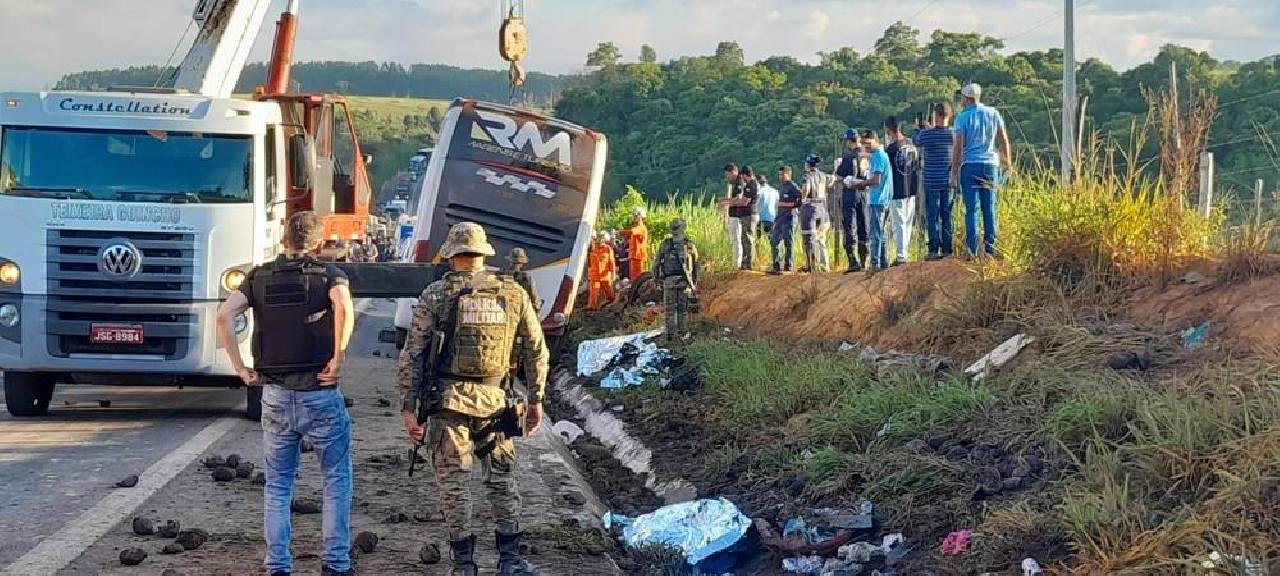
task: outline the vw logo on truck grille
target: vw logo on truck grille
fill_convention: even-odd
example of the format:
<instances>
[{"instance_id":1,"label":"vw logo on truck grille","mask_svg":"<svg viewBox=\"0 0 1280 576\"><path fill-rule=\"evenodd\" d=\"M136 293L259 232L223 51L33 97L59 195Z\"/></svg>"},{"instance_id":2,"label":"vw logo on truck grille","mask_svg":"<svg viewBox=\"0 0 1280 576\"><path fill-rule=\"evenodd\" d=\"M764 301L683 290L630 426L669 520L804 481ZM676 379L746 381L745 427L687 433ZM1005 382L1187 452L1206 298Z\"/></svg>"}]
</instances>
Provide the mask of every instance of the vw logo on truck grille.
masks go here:
<instances>
[{"instance_id":1,"label":"vw logo on truck grille","mask_svg":"<svg viewBox=\"0 0 1280 576\"><path fill-rule=\"evenodd\" d=\"M98 268L104 275L113 280L121 281L131 279L142 269L142 253L132 244L123 240L113 240L103 247L98 254Z\"/></svg>"}]
</instances>

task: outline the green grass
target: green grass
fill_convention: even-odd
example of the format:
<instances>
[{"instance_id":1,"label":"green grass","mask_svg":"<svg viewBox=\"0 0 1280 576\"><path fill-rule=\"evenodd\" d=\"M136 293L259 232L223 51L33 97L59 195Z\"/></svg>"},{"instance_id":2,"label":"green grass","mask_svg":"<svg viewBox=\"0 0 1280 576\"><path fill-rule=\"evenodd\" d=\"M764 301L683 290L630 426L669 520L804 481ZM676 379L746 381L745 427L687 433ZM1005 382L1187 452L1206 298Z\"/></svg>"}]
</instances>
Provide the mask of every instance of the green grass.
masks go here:
<instances>
[{"instance_id":1,"label":"green grass","mask_svg":"<svg viewBox=\"0 0 1280 576\"><path fill-rule=\"evenodd\" d=\"M357 111L365 111L374 115L399 120L406 116L426 116L432 108L438 109L443 116L451 101L444 100L358 96L345 96L353 113Z\"/></svg>"}]
</instances>

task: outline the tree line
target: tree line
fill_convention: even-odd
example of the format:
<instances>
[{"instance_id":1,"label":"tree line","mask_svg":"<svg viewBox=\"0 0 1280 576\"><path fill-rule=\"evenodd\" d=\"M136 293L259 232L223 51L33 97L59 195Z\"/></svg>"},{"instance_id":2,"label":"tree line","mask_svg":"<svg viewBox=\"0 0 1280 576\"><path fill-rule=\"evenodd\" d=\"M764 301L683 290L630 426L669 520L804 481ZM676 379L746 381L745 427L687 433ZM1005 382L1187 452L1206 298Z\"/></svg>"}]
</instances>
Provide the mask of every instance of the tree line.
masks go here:
<instances>
[{"instance_id":1,"label":"tree line","mask_svg":"<svg viewBox=\"0 0 1280 576\"><path fill-rule=\"evenodd\" d=\"M460 68L446 65L422 64L406 66L397 63L320 61L295 64L292 70L292 80L297 88L304 91L333 92L351 95L450 99L461 97L500 102L506 102L510 95L507 71ZM119 69L85 71L64 75L56 85L58 89L85 90L100 90L115 86L172 86L175 76L174 68L157 66L136 66ZM547 104L552 101L562 82L562 77L535 72L528 75L525 89L527 98L534 104ZM253 63L246 66L237 86L237 92L249 93L266 81L267 67L266 63Z\"/></svg>"},{"instance_id":2,"label":"tree line","mask_svg":"<svg viewBox=\"0 0 1280 576\"><path fill-rule=\"evenodd\" d=\"M1022 165L1057 166L1063 52L1059 49L1003 54L1003 40L979 34L936 30L923 45L918 30L898 21L864 54L848 47L824 53L811 65L788 56L775 56L753 64L745 62L740 45L722 41L712 55L681 57L659 64L652 48L645 45L636 61L628 62L614 43L603 43L585 59L594 72L568 81L555 107L557 115L605 133L612 139L607 192L616 197L631 183L655 198L718 183L725 162L747 162L771 169L782 163L797 165L806 153L816 152L830 159L840 147L839 136L847 127L880 129L885 118L892 115L910 126L932 101L949 100L964 82L982 83L985 101L1003 111ZM1080 97L1088 97L1084 131L1126 150L1148 111L1143 91L1166 89L1170 79L1170 62L1178 64L1178 89L1185 103L1205 93L1217 97L1220 112L1207 145L1216 156L1219 189L1251 190L1255 179L1266 178L1273 189L1280 179L1280 55L1249 63L1221 62L1205 52L1168 44L1149 62L1121 73L1096 57L1079 64L1078 79ZM1116 153L1113 163L1149 163L1159 155L1152 137L1128 157Z\"/></svg>"}]
</instances>

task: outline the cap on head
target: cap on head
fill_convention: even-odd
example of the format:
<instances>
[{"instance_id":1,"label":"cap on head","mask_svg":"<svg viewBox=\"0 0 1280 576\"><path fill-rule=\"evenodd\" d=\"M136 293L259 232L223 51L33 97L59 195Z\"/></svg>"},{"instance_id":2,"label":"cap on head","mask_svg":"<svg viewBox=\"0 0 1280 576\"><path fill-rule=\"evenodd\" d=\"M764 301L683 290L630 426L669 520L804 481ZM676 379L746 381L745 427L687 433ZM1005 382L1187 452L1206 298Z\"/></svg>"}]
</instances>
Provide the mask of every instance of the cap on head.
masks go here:
<instances>
[{"instance_id":1,"label":"cap on head","mask_svg":"<svg viewBox=\"0 0 1280 576\"><path fill-rule=\"evenodd\" d=\"M675 217L677 218L672 219L669 225L669 227L672 233L682 232L685 230L686 226L684 219L679 217Z\"/></svg>"},{"instance_id":2,"label":"cap on head","mask_svg":"<svg viewBox=\"0 0 1280 576\"><path fill-rule=\"evenodd\" d=\"M805 164L809 166L816 166L822 162L822 157L816 154L811 153L806 156L805 160Z\"/></svg>"},{"instance_id":3,"label":"cap on head","mask_svg":"<svg viewBox=\"0 0 1280 576\"><path fill-rule=\"evenodd\" d=\"M495 256L495 248L488 242L486 231L479 225L472 222L461 222L451 228L440 251L440 256L447 259L462 254L474 254L486 256Z\"/></svg>"},{"instance_id":4,"label":"cap on head","mask_svg":"<svg viewBox=\"0 0 1280 576\"><path fill-rule=\"evenodd\" d=\"M855 140L855 141L859 139L859 135L857 130L852 128L848 128L844 133L844 139L847 141L851 140Z\"/></svg>"},{"instance_id":5,"label":"cap on head","mask_svg":"<svg viewBox=\"0 0 1280 576\"><path fill-rule=\"evenodd\" d=\"M982 87L976 83L970 83L962 87L960 93L964 97L976 100L980 99L982 94Z\"/></svg>"},{"instance_id":6,"label":"cap on head","mask_svg":"<svg viewBox=\"0 0 1280 576\"><path fill-rule=\"evenodd\" d=\"M526 251L522 248L518 247L513 247L510 251L507 257L507 261L512 264L527 264L529 261Z\"/></svg>"}]
</instances>

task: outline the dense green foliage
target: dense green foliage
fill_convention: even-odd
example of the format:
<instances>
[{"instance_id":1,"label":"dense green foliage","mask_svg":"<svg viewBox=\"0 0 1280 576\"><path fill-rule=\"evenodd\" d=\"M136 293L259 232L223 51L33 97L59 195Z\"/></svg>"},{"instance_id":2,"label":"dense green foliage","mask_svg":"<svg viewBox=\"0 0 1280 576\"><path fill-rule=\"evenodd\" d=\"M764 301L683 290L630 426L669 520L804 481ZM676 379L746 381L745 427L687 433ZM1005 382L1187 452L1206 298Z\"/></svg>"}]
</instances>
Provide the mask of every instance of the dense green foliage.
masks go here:
<instances>
[{"instance_id":1,"label":"dense green foliage","mask_svg":"<svg viewBox=\"0 0 1280 576\"><path fill-rule=\"evenodd\" d=\"M666 63L621 63L616 47L604 43L588 57L599 69L567 87L556 105L557 115L604 132L613 138L608 193L617 197L628 183L656 197L718 183L724 163L732 161L771 168L780 163L798 164L806 153L815 152L829 158L837 151L839 134L847 127L880 128L886 116L895 115L910 124L931 100L950 99L963 82L974 81L985 85L985 101L1003 110L1022 165L1056 166L1062 68L1060 49L1004 54L1002 40L973 33L933 32L927 44L919 44L918 31L899 22L888 29L870 54L861 54L849 47L821 54L819 63L809 65L790 57L775 57L753 64L744 63L740 46L723 42L712 56L682 57ZM1203 92L1217 95L1221 112L1208 144L1217 157L1219 189L1249 190L1257 177L1280 182L1280 151L1265 142L1280 138L1280 70L1275 57L1243 65L1220 62L1207 53L1166 45L1151 62L1121 73L1096 58L1083 62L1078 73L1081 97L1088 97L1086 130L1125 149L1135 123L1141 124L1147 109L1143 89L1164 89L1168 85L1170 62L1177 62L1184 102ZM1147 162L1159 156L1152 137L1136 160Z\"/></svg>"},{"instance_id":2,"label":"dense green foliage","mask_svg":"<svg viewBox=\"0 0 1280 576\"><path fill-rule=\"evenodd\" d=\"M300 90L371 96L393 96L436 99L450 99L462 97L504 102L510 97L507 71L458 68L444 65L420 64L405 66L395 63L325 61L299 63L292 68L292 80ZM65 75L57 84L58 89L101 89L112 86L139 86L172 85L174 69L155 66L142 66L119 69L87 71ZM561 77L532 72L527 79L526 94L533 103L548 103L559 88ZM264 83L267 71L264 62L247 65L237 87L238 92L251 93L255 87Z\"/></svg>"}]
</instances>

